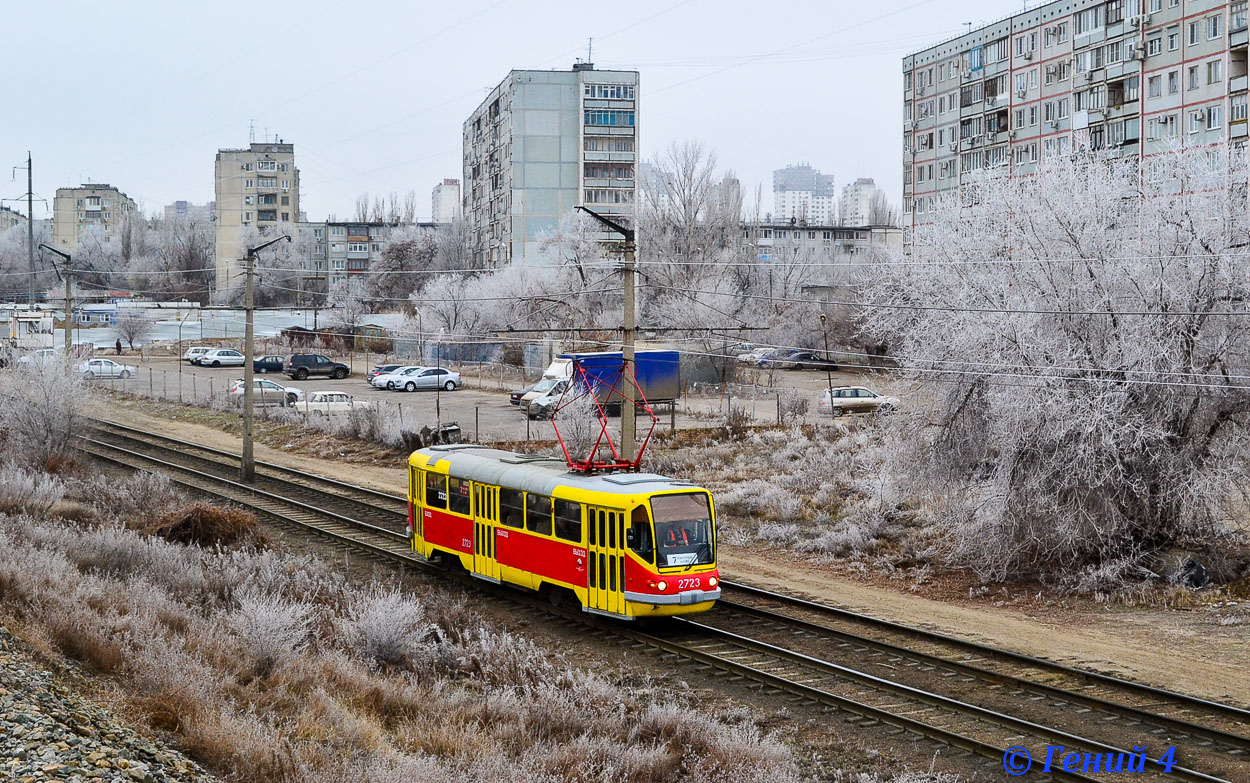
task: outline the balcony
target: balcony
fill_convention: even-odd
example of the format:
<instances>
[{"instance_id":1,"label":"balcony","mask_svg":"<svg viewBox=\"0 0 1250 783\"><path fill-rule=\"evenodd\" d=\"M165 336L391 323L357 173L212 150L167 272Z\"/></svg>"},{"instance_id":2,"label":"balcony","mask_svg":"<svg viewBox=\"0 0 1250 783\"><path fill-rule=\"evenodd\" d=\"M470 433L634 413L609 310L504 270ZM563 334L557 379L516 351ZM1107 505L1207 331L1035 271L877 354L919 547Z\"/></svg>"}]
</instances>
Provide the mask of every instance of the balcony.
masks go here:
<instances>
[{"instance_id":1,"label":"balcony","mask_svg":"<svg viewBox=\"0 0 1250 783\"><path fill-rule=\"evenodd\" d=\"M1229 36L1229 48L1233 49L1245 47L1250 39L1250 31L1244 28L1234 31L1230 31Z\"/></svg>"},{"instance_id":2,"label":"balcony","mask_svg":"<svg viewBox=\"0 0 1250 783\"><path fill-rule=\"evenodd\" d=\"M1246 91L1248 87L1248 79L1247 75L1241 75L1243 76L1232 77L1229 82L1229 89L1230 93Z\"/></svg>"}]
</instances>

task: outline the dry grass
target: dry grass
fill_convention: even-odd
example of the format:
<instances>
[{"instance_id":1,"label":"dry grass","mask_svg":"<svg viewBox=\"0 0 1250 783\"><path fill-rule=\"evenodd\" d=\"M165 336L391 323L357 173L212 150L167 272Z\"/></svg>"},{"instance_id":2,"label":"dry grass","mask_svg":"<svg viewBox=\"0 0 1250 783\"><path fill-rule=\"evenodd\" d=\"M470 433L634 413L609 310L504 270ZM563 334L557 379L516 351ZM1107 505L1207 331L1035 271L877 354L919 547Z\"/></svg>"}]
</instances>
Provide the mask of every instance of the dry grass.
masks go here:
<instances>
[{"instance_id":1,"label":"dry grass","mask_svg":"<svg viewBox=\"0 0 1250 783\"><path fill-rule=\"evenodd\" d=\"M242 543L256 543L259 535L256 515L241 509L215 505L205 502L197 502L162 516L143 528L144 532L172 542L202 546L231 546Z\"/></svg>"},{"instance_id":2,"label":"dry grass","mask_svg":"<svg viewBox=\"0 0 1250 783\"><path fill-rule=\"evenodd\" d=\"M229 781L474 781L488 778L518 781L701 781L729 777L757 781L793 781L801 778L789 750L748 721L725 722L667 700L666 691L632 678L627 685L573 667L561 654L491 629L462 602L437 595L417 596L386 583L355 584L317 560L254 549L195 546L145 535L115 519L87 527L38 517L0 515L0 598L6 619L29 637L118 680L149 725L173 733L185 750ZM218 540L197 533L186 540Z\"/></svg>"}]
</instances>

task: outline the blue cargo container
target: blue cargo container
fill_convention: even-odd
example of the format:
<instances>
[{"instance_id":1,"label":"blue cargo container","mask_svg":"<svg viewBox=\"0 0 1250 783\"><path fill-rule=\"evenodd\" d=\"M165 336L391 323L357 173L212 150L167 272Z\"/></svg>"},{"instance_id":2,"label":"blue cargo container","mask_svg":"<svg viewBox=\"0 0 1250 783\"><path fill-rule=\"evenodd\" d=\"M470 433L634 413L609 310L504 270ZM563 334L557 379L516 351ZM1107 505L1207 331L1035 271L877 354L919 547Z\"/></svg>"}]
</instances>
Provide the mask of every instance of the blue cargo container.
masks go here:
<instances>
[{"instance_id":1,"label":"blue cargo container","mask_svg":"<svg viewBox=\"0 0 1250 783\"><path fill-rule=\"evenodd\" d=\"M634 373L645 398L650 404L669 403L675 401L680 394L680 359L678 351L666 350L640 350L635 352L635 364ZM602 403L617 405L624 399L620 393L624 386L622 382L623 356L621 352L596 352L592 353L563 353L560 358L572 360L586 371L587 375L596 383L596 395Z\"/></svg>"}]
</instances>

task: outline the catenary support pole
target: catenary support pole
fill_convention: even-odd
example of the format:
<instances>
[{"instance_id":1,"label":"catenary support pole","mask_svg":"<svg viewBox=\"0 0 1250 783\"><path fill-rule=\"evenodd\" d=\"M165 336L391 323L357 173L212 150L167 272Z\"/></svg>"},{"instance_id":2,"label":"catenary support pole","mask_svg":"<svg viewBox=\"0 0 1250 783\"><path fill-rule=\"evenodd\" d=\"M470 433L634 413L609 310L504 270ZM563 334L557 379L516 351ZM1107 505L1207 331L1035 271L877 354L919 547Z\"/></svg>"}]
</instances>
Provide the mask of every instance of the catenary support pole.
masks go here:
<instances>
[{"instance_id":1,"label":"catenary support pole","mask_svg":"<svg viewBox=\"0 0 1250 783\"><path fill-rule=\"evenodd\" d=\"M33 178L31 154L29 150L27 166L28 177L27 204L28 208L27 215L28 239L29 285L28 309L33 312L35 305L35 294L36 272L34 251L33 232L34 221L33 210Z\"/></svg>"},{"instance_id":2,"label":"catenary support pole","mask_svg":"<svg viewBox=\"0 0 1250 783\"><path fill-rule=\"evenodd\" d=\"M249 249L246 261L245 315L244 389L243 441L241 465L241 482L252 483L255 477L253 432L254 416L253 372L254 312L254 270L255 254L253 250Z\"/></svg>"},{"instance_id":3,"label":"catenary support pole","mask_svg":"<svg viewBox=\"0 0 1250 783\"><path fill-rule=\"evenodd\" d=\"M629 236L625 245L623 274L624 296L622 355L625 372L633 374L635 365L636 296L635 277L635 248L633 237ZM621 408L621 456L623 461L632 462L635 457L636 424L635 389L633 382L623 376L621 386L624 398Z\"/></svg>"}]
</instances>

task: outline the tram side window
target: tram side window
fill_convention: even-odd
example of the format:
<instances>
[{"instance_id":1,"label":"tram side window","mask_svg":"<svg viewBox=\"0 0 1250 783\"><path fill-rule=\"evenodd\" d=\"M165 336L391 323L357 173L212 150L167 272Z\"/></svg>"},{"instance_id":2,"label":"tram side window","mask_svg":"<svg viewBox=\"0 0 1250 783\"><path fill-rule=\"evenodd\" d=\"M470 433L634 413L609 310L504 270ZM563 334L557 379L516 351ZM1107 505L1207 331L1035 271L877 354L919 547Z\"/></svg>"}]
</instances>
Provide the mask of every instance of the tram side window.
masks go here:
<instances>
[{"instance_id":1,"label":"tram side window","mask_svg":"<svg viewBox=\"0 0 1250 783\"><path fill-rule=\"evenodd\" d=\"M447 505L446 476L430 472L426 472L426 481L425 505L432 508L446 509Z\"/></svg>"},{"instance_id":2,"label":"tram side window","mask_svg":"<svg viewBox=\"0 0 1250 783\"><path fill-rule=\"evenodd\" d=\"M556 499L554 503L555 513L555 536L565 540L575 542L580 542L582 535L582 511L579 503Z\"/></svg>"},{"instance_id":3,"label":"tram side window","mask_svg":"<svg viewBox=\"0 0 1250 783\"><path fill-rule=\"evenodd\" d=\"M630 549L647 563L653 562L654 548L652 540L650 519L644 506L636 506L633 511L631 517L631 525L627 533L627 543Z\"/></svg>"},{"instance_id":4,"label":"tram side window","mask_svg":"<svg viewBox=\"0 0 1250 783\"><path fill-rule=\"evenodd\" d=\"M544 535L552 535L552 501L550 497L526 493L526 517L527 529L532 532Z\"/></svg>"},{"instance_id":5,"label":"tram side window","mask_svg":"<svg viewBox=\"0 0 1250 783\"><path fill-rule=\"evenodd\" d=\"M448 487L449 510L455 513L466 515L471 514L470 487L470 481L450 477L447 479Z\"/></svg>"},{"instance_id":6,"label":"tram side window","mask_svg":"<svg viewBox=\"0 0 1250 783\"><path fill-rule=\"evenodd\" d=\"M525 510L523 493L519 491L505 488L499 489L501 520L504 525L515 528L524 528L524 514Z\"/></svg>"}]
</instances>

